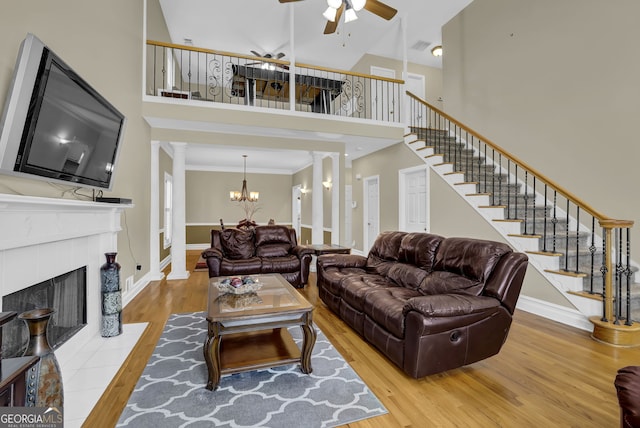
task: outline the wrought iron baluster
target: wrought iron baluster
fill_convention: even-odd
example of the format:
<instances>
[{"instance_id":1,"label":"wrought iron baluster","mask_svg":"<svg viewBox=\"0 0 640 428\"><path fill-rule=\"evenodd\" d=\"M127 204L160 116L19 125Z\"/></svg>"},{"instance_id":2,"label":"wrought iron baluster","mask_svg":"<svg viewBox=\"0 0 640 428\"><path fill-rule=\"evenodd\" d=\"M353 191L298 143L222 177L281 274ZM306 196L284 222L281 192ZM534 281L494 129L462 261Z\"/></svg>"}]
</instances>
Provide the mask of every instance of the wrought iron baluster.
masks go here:
<instances>
[{"instance_id":1,"label":"wrought iron baluster","mask_svg":"<svg viewBox=\"0 0 640 428\"><path fill-rule=\"evenodd\" d=\"M536 222L537 218L536 211L536 177L537 176L533 175L533 194L532 199L533 197L532 204L532 234L536 236Z\"/></svg>"},{"instance_id":2,"label":"wrought iron baluster","mask_svg":"<svg viewBox=\"0 0 640 428\"><path fill-rule=\"evenodd\" d=\"M496 201L495 194L496 196L495 187L496 174L495 159L495 150L496 149L492 148L492 152L491 159L492 163L490 164L493 166L492 181L492 187L491 185L492 193L492 200L491 205L495 205L495 199Z\"/></svg>"},{"instance_id":3,"label":"wrought iron baluster","mask_svg":"<svg viewBox=\"0 0 640 428\"><path fill-rule=\"evenodd\" d=\"M606 291L606 276L608 271L606 262L608 255L606 250L607 248L607 234L603 227L602 236L603 236L603 240L602 249L603 247L602 264L600 270L602 277L602 295L603 309L602 311L603 315L601 319L602 322L609 322L607 315L607 299L608 297Z\"/></svg>"},{"instance_id":4,"label":"wrought iron baluster","mask_svg":"<svg viewBox=\"0 0 640 428\"><path fill-rule=\"evenodd\" d=\"M503 153L499 152L499 161L497 170L498 172L498 181L499 189L498 194L499 196L498 205L502 205L502 183L503 179L502 168L502 154Z\"/></svg>"},{"instance_id":5,"label":"wrought iron baluster","mask_svg":"<svg viewBox=\"0 0 640 428\"><path fill-rule=\"evenodd\" d=\"M569 222L570 218L569 217L570 202L567 198L566 205L566 217L565 238L565 265L564 270L569 272L568 268L569 250Z\"/></svg>"},{"instance_id":6,"label":"wrought iron baluster","mask_svg":"<svg viewBox=\"0 0 640 428\"><path fill-rule=\"evenodd\" d=\"M528 213L528 172L529 171L525 170L524 193L524 220L523 218L524 224L524 234L527 235L528 229L527 221Z\"/></svg>"},{"instance_id":7,"label":"wrought iron baluster","mask_svg":"<svg viewBox=\"0 0 640 428\"><path fill-rule=\"evenodd\" d=\"M483 193L487 193L487 167L488 165L486 161L487 157L487 146L488 145L484 144L484 157L483 161L484 169L484 178L483 182L484 186L484 190ZM479 163L479 170L481 166Z\"/></svg>"},{"instance_id":8,"label":"wrought iron baluster","mask_svg":"<svg viewBox=\"0 0 640 428\"><path fill-rule=\"evenodd\" d=\"M580 206L576 204L576 244L575 248L576 252L576 264L575 273L579 273L579 265L580 255L579 251L580 235Z\"/></svg>"},{"instance_id":9,"label":"wrought iron baluster","mask_svg":"<svg viewBox=\"0 0 640 428\"><path fill-rule=\"evenodd\" d=\"M514 190L514 209L515 207L514 219L518 219L518 199L517 201L518 192ZM514 163L514 179L517 189L518 179L518 164Z\"/></svg>"},{"instance_id":10,"label":"wrought iron baluster","mask_svg":"<svg viewBox=\"0 0 640 428\"><path fill-rule=\"evenodd\" d=\"M591 244L589 248L591 260L590 271L590 278L589 293L594 295L594 284L595 262L595 254L596 250L595 243L595 217L592 216L591 237Z\"/></svg>"},{"instance_id":11,"label":"wrought iron baluster","mask_svg":"<svg viewBox=\"0 0 640 428\"><path fill-rule=\"evenodd\" d=\"M510 196L510 168L511 160L507 158L507 219L511 219L511 215Z\"/></svg>"},{"instance_id":12,"label":"wrought iron baluster","mask_svg":"<svg viewBox=\"0 0 640 428\"><path fill-rule=\"evenodd\" d=\"M543 252L547 252L547 227L548 205L547 199L548 191L548 186L545 182L544 189L544 205L543 232Z\"/></svg>"},{"instance_id":13,"label":"wrought iron baluster","mask_svg":"<svg viewBox=\"0 0 640 428\"><path fill-rule=\"evenodd\" d=\"M625 325L630 326L633 324L631 309L631 274L632 274L630 266L630 229L626 227L626 267L625 271L626 281L626 313L627 313Z\"/></svg>"},{"instance_id":14,"label":"wrought iron baluster","mask_svg":"<svg viewBox=\"0 0 640 428\"><path fill-rule=\"evenodd\" d=\"M557 216L557 192L558 191L554 190L553 211L552 226L553 224L552 246L552 250L555 254L556 253L556 249L557 229L557 225L558 221Z\"/></svg>"}]
</instances>

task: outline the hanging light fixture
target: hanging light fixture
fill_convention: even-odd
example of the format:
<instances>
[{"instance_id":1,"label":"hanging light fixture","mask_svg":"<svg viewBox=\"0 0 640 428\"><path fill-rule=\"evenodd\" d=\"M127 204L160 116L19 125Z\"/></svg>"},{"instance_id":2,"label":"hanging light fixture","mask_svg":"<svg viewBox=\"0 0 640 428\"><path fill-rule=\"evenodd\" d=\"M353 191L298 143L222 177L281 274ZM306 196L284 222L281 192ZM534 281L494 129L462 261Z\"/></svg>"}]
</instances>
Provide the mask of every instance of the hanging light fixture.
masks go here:
<instances>
[{"instance_id":1,"label":"hanging light fixture","mask_svg":"<svg viewBox=\"0 0 640 428\"><path fill-rule=\"evenodd\" d=\"M352 6L355 11L359 11L365 6L366 0L350 0L350 2Z\"/></svg>"},{"instance_id":2,"label":"hanging light fixture","mask_svg":"<svg viewBox=\"0 0 640 428\"><path fill-rule=\"evenodd\" d=\"M345 23L351 22L356 20L358 19L357 15L350 2L347 2L347 4L345 14Z\"/></svg>"},{"instance_id":3,"label":"hanging light fixture","mask_svg":"<svg viewBox=\"0 0 640 428\"><path fill-rule=\"evenodd\" d=\"M244 173L241 191L230 191L230 200L236 202L241 202L246 201L253 202L257 202L259 198L259 192L248 192L247 188L246 179L246 161L247 155L243 155L244 161Z\"/></svg>"},{"instance_id":4,"label":"hanging light fixture","mask_svg":"<svg viewBox=\"0 0 640 428\"><path fill-rule=\"evenodd\" d=\"M443 52L443 49L441 45L437 45L439 46L435 46L431 51L432 55L436 57L438 57L442 56Z\"/></svg>"}]
</instances>

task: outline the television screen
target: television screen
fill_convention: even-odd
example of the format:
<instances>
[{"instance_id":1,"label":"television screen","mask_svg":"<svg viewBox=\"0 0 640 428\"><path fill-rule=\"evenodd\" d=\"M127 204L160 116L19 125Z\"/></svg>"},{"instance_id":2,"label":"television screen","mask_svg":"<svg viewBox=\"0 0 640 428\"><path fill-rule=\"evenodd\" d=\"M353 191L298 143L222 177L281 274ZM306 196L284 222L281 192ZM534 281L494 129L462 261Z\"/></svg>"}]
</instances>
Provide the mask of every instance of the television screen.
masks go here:
<instances>
[{"instance_id":1,"label":"television screen","mask_svg":"<svg viewBox=\"0 0 640 428\"><path fill-rule=\"evenodd\" d=\"M51 181L110 190L112 183L112 178L124 129L125 117L36 37L29 34L23 43L18 58L11 90L5 106L0 139L0 170L9 174L30 176Z\"/></svg>"}]
</instances>

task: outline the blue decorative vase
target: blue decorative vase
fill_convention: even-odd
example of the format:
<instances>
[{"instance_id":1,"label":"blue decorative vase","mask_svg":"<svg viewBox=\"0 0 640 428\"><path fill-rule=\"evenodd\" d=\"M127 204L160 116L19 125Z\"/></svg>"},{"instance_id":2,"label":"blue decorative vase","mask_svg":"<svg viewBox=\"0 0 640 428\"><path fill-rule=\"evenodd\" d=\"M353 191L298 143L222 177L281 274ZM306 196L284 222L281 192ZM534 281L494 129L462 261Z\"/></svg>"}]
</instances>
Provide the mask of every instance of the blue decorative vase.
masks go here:
<instances>
[{"instance_id":1,"label":"blue decorative vase","mask_svg":"<svg viewBox=\"0 0 640 428\"><path fill-rule=\"evenodd\" d=\"M62 410L63 404L63 388L61 371L53 350L48 342L47 329L50 318L55 310L48 308L26 311L17 317L24 320L29 331L29 341L23 356L40 356L39 361L26 374L26 392L25 407L55 407Z\"/></svg>"},{"instance_id":2,"label":"blue decorative vase","mask_svg":"<svg viewBox=\"0 0 640 428\"><path fill-rule=\"evenodd\" d=\"M100 267L101 275L102 307L102 318L101 333L102 337L112 337L122 334L122 303L120 283L120 266L115 260L117 253L105 253L107 262Z\"/></svg>"}]
</instances>

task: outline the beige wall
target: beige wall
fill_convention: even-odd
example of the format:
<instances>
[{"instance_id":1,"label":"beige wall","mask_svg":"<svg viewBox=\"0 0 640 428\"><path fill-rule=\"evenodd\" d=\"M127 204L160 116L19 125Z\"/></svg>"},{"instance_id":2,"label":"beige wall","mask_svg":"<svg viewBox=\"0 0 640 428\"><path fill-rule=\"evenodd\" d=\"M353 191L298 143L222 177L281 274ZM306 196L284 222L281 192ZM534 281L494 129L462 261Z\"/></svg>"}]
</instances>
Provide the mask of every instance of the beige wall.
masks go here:
<instances>
[{"instance_id":1,"label":"beige wall","mask_svg":"<svg viewBox=\"0 0 640 428\"><path fill-rule=\"evenodd\" d=\"M640 3L636 0L617 0L613 2L590 0L511 0L476 0L443 28L443 45L444 95L446 111L540 171L597 210L610 217L640 221L640 200L635 197L635 187L640 180L640 171L637 166L640 150L637 140L637 122L640 115L640 57L638 53ZM632 243L640 240L640 227L633 228Z\"/></svg>"},{"instance_id":2,"label":"beige wall","mask_svg":"<svg viewBox=\"0 0 640 428\"><path fill-rule=\"evenodd\" d=\"M244 212L237 202L230 202L229 197L229 191L241 190L243 177L243 173L210 172L204 171L186 171L186 224L203 224L218 225L221 217L226 226L235 226L244 216ZM253 218L258 224L266 223L273 218L277 223L291 224L291 195L292 179L290 175L263 174L247 173L247 187L249 191L256 191L260 193L257 211Z\"/></svg>"},{"instance_id":3,"label":"beige wall","mask_svg":"<svg viewBox=\"0 0 640 428\"><path fill-rule=\"evenodd\" d=\"M399 143L352 161L352 190L353 200L357 202L357 207L352 210L353 221L352 238L355 242L355 248L362 251L363 247L363 184L366 177L378 175L379 179L380 223L380 231L397 230L399 225L398 216L398 191L399 187L398 170L424 164L404 143ZM355 178L360 173L361 181Z\"/></svg>"},{"instance_id":4,"label":"beige wall","mask_svg":"<svg viewBox=\"0 0 640 428\"><path fill-rule=\"evenodd\" d=\"M410 73L425 75L425 100L440 108L440 103L439 99L443 94L443 78L441 69L412 63L407 63L407 71ZM392 59L369 54L365 54L356 64L351 71L367 74L371 74L371 66L375 66L395 70L396 78L402 80L403 66L403 62Z\"/></svg>"},{"instance_id":5,"label":"beige wall","mask_svg":"<svg viewBox=\"0 0 640 428\"><path fill-rule=\"evenodd\" d=\"M117 0L106 2L89 2L82 0L61 0L53 2L42 0L25 0L4 5L4 10L0 17L0 104L4 106L20 43L29 31L36 35L127 117L127 124L119 160L114 173L115 178L113 192L105 192L105 196L127 197L133 199L135 207L127 210L123 225L125 229L118 236L118 260L122 267L122 278L134 275L137 281L149 268L149 170L150 166L149 145L149 130L142 117L141 86L143 33L141 24L143 20L143 1ZM61 198L64 190L41 181L2 176L0 178L0 192ZM142 265L142 271L135 271L136 262ZM90 195L90 190L81 192ZM63 197L70 197L70 193L66 193Z\"/></svg>"}]
</instances>

